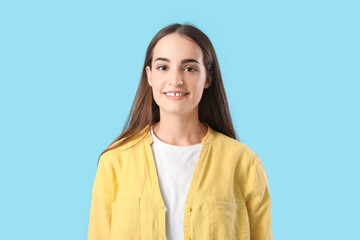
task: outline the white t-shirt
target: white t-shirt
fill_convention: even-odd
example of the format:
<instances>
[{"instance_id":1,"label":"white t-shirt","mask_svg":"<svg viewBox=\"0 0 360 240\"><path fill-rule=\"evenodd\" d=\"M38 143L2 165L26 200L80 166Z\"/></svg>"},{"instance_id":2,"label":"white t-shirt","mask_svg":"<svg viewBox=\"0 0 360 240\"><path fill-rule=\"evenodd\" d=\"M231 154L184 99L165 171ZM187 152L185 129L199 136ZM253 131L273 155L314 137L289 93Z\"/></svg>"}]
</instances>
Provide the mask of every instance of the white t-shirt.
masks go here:
<instances>
[{"instance_id":1,"label":"white t-shirt","mask_svg":"<svg viewBox=\"0 0 360 240\"><path fill-rule=\"evenodd\" d=\"M184 240L183 228L184 214L188 191L190 187L191 182L200 154L202 146L201 143L189 146L181 146L171 145L161 141L155 135L151 126L151 133L154 141L151 145L158 174L160 188L166 209L166 240Z\"/></svg>"}]
</instances>

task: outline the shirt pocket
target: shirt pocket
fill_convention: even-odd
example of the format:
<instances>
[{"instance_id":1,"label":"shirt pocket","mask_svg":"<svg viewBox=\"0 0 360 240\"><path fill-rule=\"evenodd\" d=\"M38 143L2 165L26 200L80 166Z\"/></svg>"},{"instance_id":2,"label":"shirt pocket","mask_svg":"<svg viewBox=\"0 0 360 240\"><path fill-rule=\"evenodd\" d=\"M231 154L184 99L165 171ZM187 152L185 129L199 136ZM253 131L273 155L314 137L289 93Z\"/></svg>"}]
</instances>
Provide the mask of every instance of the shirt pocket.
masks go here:
<instances>
[{"instance_id":1,"label":"shirt pocket","mask_svg":"<svg viewBox=\"0 0 360 240\"><path fill-rule=\"evenodd\" d=\"M113 206L111 227L112 237L111 239L129 239L140 240L140 197L129 197L127 198L118 200Z\"/></svg>"},{"instance_id":2,"label":"shirt pocket","mask_svg":"<svg viewBox=\"0 0 360 240\"><path fill-rule=\"evenodd\" d=\"M209 222L210 224L210 240L249 240L250 238L249 223L246 206L244 200L231 199L229 198L211 197L209 202L210 210Z\"/></svg>"}]
</instances>

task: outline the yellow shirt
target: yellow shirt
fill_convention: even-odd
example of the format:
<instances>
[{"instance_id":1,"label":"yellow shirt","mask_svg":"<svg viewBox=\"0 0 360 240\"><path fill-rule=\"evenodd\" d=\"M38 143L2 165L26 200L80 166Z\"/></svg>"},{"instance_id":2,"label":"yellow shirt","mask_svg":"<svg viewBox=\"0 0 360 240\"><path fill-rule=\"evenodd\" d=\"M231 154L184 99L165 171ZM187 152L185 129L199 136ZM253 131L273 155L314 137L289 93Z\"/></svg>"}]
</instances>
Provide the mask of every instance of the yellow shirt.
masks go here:
<instances>
[{"instance_id":1,"label":"yellow shirt","mask_svg":"<svg viewBox=\"0 0 360 240\"><path fill-rule=\"evenodd\" d=\"M184 212L183 232L186 240L247 240L272 240L272 231L270 207L270 195L267 179L264 168L257 154L244 144L221 133L214 130L208 126L208 132L201 142L202 148L189 189ZM92 191L88 235L88 240L139 240L166 239L166 215L164 203L160 190L156 167L151 148L152 138L148 124L138 135L122 146L106 152L100 158Z\"/></svg>"}]
</instances>

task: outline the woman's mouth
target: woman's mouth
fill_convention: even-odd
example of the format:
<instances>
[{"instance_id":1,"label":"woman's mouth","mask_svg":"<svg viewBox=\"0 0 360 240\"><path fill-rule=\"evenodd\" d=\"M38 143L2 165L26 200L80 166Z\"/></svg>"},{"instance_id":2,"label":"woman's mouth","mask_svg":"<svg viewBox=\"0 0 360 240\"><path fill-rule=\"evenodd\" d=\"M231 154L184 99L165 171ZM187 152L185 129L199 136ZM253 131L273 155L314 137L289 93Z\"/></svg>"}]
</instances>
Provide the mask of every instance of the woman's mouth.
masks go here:
<instances>
[{"instance_id":1,"label":"woman's mouth","mask_svg":"<svg viewBox=\"0 0 360 240\"><path fill-rule=\"evenodd\" d=\"M183 92L164 92L164 93L168 99L173 100L180 100L186 97L189 93Z\"/></svg>"}]
</instances>

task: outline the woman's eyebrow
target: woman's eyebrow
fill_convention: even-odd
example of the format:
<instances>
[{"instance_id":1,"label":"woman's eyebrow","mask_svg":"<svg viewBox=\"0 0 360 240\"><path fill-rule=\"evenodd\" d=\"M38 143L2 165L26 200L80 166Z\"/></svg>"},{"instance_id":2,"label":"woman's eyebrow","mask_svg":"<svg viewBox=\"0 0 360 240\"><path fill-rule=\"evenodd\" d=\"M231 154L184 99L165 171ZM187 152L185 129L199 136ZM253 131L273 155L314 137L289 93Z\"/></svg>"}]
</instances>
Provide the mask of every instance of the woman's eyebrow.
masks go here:
<instances>
[{"instance_id":1,"label":"woman's eyebrow","mask_svg":"<svg viewBox=\"0 0 360 240\"><path fill-rule=\"evenodd\" d=\"M195 62L199 64L200 64L197 60L193 59L184 59L180 62L183 64L184 63ZM158 58L153 62L160 60L158 61L164 61L169 62L171 61L167 58L160 57Z\"/></svg>"}]
</instances>

